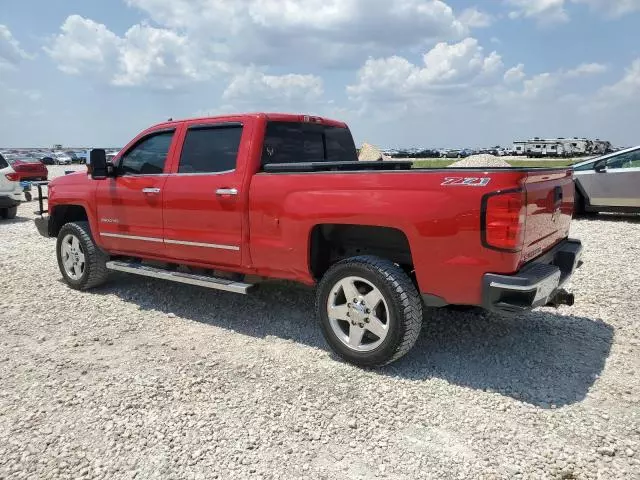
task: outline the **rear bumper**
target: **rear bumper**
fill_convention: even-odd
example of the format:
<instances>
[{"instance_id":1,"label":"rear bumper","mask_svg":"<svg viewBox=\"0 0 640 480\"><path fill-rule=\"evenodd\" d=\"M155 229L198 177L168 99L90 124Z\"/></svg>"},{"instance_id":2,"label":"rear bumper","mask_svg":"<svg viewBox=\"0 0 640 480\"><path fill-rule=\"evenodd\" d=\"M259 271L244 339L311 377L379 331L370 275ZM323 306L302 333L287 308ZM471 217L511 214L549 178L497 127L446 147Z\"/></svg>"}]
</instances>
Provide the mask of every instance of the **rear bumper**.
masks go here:
<instances>
[{"instance_id":1,"label":"rear bumper","mask_svg":"<svg viewBox=\"0 0 640 480\"><path fill-rule=\"evenodd\" d=\"M489 310L507 313L515 313L550 304L572 304L573 297L561 288L568 280L581 263L582 246L579 240L568 239L561 243L545 254L528 264L514 275L485 274L483 278L483 307Z\"/></svg>"},{"instance_id":2,"label":"rear bumper","mask_svg":"<svg viewBox=\"0 0 640 480\"><path fill-rule=\"evenodd\" d=\"M49 231L50 217L47 215L43 216L34 218L34 222L39 233L43 236L49 238L50 236Z\"/></svg>"},{"instance_id":3,"label":"rear bumper","mask_svg":"<svg viewBox=\"0 0 640 480\"><path fill-rule=\"evenodd\" d=\"M6 195L0 195L0 208L11 208L20 204L21 198L21 191L18 193L14 193Z\"/></svg>"}]
</instances>

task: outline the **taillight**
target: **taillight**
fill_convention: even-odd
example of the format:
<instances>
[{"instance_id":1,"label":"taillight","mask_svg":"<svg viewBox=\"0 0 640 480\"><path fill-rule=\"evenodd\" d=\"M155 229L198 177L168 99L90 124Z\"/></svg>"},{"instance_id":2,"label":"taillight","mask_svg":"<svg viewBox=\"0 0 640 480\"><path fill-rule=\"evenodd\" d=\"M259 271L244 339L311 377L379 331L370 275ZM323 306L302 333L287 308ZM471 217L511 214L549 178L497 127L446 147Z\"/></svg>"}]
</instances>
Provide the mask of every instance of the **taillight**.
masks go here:
<instances>
[{"instance_id":1,"label":"taillight","mask_svg":"<svg viewBox=\"0 0 640 480\"><path fill-rule=\"evenodd\" d=\"M18 181L20 178L19 174L18 174L14 172L10 172L12 173L5 174L5 176L8 180L13 181Z\"/></svg>"},{"instance_id":2,"label":"taillight","mask_svg":"<svg viewBox=\"0 0 640 480\"><path fill-rule=\"evenodd\" d=\"M482 238L484 246L498 250L514 252L519 251L522 247L524 237L526 200L524 191L519 190L513 191L488 194L483 198L482 207Z\"/></svg>"}]
</instances>

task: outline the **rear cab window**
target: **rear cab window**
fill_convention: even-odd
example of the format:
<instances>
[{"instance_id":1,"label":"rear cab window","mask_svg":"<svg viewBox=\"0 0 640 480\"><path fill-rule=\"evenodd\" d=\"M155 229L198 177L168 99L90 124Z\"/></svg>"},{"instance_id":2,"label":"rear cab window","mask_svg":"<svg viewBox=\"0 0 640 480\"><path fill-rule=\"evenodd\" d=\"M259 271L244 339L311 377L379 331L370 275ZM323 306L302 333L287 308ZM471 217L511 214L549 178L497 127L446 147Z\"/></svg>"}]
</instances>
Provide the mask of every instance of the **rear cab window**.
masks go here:
<instances>
[{"instance_id":1,"label":"rear cab window","mask_svg":"<svg viewBox=\"0 0 640 480\"><path fill-rule=\"evenodd\" d=\"M358 160L357 151L351 134L348 128L321 124L290 122L280 122L272 121L267 123L262 156L262 165L313 162L342 162Z\"/></svg>"}]
</instances>

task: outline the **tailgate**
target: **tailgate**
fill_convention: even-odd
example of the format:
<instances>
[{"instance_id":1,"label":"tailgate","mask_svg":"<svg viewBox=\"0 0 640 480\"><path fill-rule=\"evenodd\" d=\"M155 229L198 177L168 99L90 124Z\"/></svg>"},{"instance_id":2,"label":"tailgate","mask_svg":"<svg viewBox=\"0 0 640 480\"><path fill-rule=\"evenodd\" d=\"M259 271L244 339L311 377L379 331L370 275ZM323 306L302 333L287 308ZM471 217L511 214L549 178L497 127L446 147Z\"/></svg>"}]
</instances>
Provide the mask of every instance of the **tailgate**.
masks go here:
<instances>
[{"instance_id":1,"label":"tailgate","mask_svg":"<svg viewBox=\"0 0 640 480\"><path fill-rule=\"evenodd\" d=\"M527 199L524 241L520 263L521 265L533 259L543 253L568 236L574 205L574 185L571 168L566 170L546 170L529 172L523 181Z\"/></svg>"}]
</instances>

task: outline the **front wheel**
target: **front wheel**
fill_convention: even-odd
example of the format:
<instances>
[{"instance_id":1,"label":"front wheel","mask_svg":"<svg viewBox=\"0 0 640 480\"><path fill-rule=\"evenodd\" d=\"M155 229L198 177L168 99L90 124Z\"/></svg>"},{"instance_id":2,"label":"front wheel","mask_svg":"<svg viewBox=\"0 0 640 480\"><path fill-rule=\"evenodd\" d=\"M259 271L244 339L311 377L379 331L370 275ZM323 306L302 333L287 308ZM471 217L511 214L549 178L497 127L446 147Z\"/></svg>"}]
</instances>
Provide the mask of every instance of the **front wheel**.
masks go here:
<instances>
[{"instance_id":1,"label":"front wheel","mask_svg":"<svg viewBox=\"0 0 640 480\"><path fill-rule=\"evenodd\" d=\"M333 350L345 360L362 367L375 367L391 363L404 355L414 346L422 326L422 305L419 294L407 274L397 265L387 260L372 256L361 256L344 260L332 266L322 279L317 290L316 308L324 337Z\"/></svg>"},{"instance_id":2,"label":"front wheel","mask_svg":"<svg viewBox=\"0 0 640 480\"><path fill-rule=\"evenodd\" d=\"M92 238L88 222L72 222L64 225L58 234L56 251L59 268L66 283L72 288L78 290L85 290L98 286L106 281L108 274L106 263L109 257L97 247Z\"/></svg>"},{"instance_id":3,"label":"front wheel","mask_svg":"<svg viewBox=\"0 0 640 480\"><path fill-rule=\"evenodd\" d=\"M586 206L587 205L585 197L576 189L575 195L574 212L574 217L592 217L597 215L597 212L587 211Z\"/></svg>"},{"instance_id":4,"label":"front wheel","mask_svg":"<svg viewBox=\"0 0 640 480\"><path fill-rule=\"evenodd\" d=\"M3 208L5 209L0 209L0 215L2 218L12 220L10 219L15 219L17 215L18 207L16 206L12 206L14 207Z\"/></svg>"}]
</instances>

